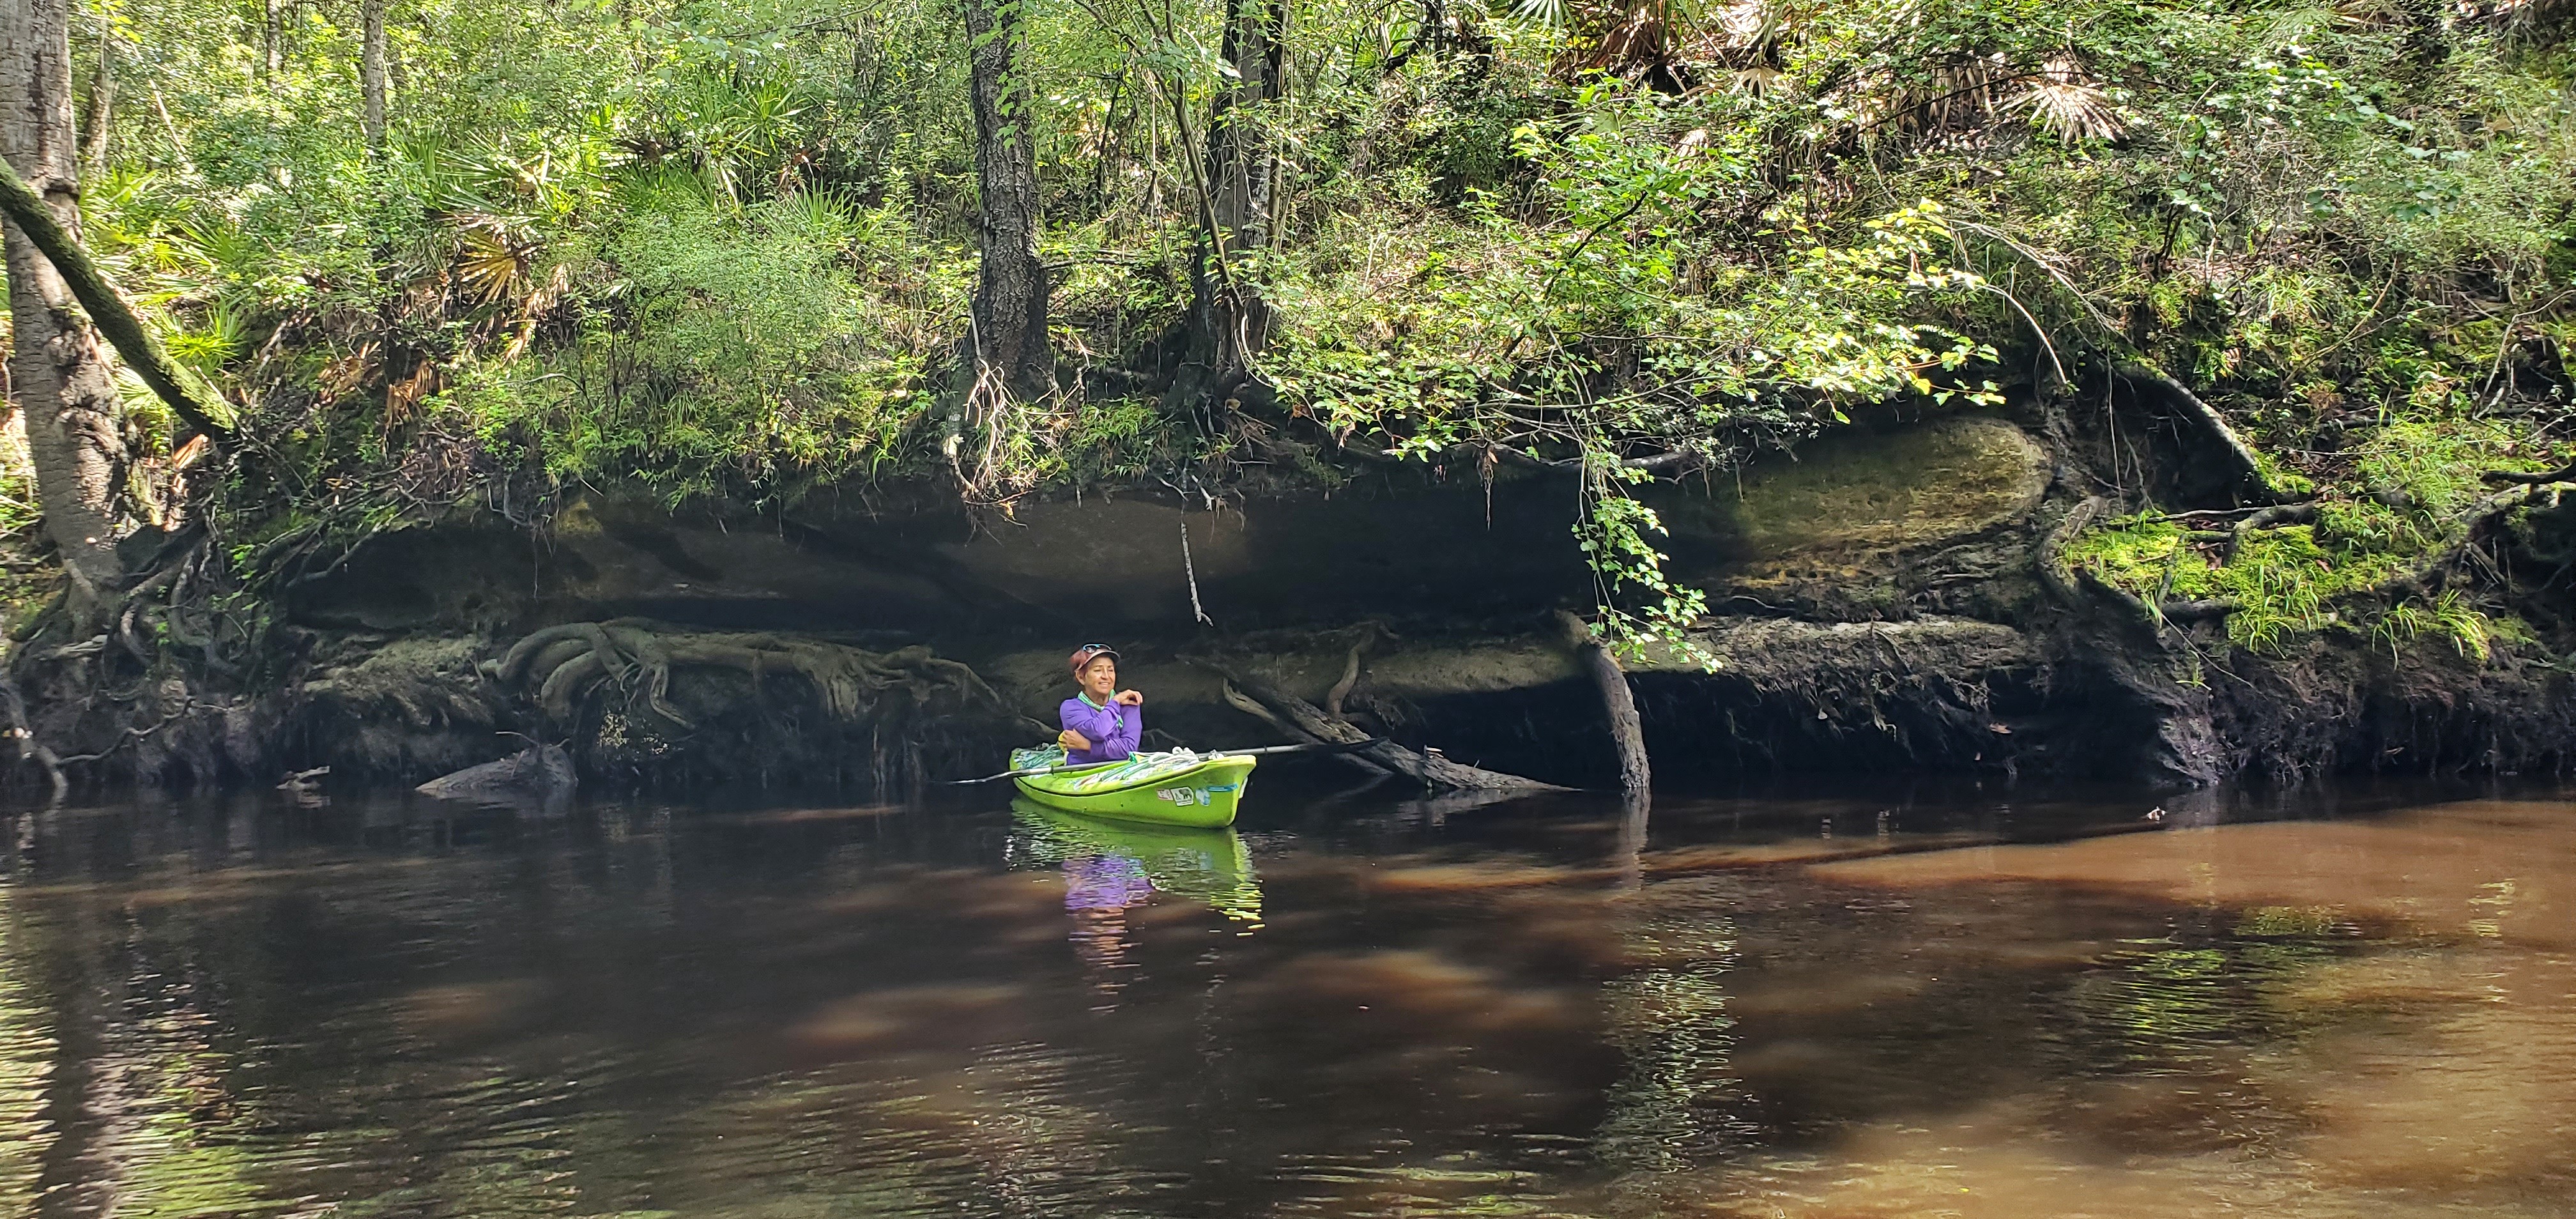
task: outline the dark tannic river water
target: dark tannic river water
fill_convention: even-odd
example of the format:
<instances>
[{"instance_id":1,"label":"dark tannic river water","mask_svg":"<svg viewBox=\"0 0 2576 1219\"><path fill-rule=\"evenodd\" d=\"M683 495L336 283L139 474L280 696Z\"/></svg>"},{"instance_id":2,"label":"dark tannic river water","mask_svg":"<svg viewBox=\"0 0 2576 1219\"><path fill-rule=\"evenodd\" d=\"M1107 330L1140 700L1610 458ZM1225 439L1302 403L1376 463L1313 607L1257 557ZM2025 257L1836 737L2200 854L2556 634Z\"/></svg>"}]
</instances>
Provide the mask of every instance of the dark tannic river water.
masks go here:
<instances>
[{"instance_id":1,"label":"dark tannic river water","mask_svg":"<svg viewBox=\"0 0 2576 1219\"><path fill-rule=\"evenodd\" d=\"M1301 794L1275 785L1233 833L1129 831L1016 808L991 788L913 808L593 802L551 812L460 809L411 798L114 805L0 813L0 1216L1180 1216L2576 1216L2576 802L2557 789L2344 787L2212 805L1995 788L1814 790L1658 801L1642 830L1614 798L1567 797L1475 806Z\"/></svg>"}]
</instances>

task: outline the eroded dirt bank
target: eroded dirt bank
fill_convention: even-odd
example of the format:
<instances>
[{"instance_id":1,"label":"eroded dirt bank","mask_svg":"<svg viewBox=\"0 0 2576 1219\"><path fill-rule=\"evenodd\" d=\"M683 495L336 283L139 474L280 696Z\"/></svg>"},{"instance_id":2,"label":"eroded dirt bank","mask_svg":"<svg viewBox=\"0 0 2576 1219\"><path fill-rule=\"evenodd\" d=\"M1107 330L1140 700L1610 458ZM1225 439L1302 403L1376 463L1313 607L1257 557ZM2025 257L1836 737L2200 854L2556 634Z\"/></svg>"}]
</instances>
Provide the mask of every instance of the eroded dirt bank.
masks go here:
<instances>
[{"instance_id":1,"label":"eroded dirt bank","mask_svg":"<svg viewBox=\"0 0 2576 1219\"><path fill-rule=\"evenodd\" d=\"M945 491L820 497L786 513L670 512L653 503L579 499L536 530L488 514L383 536L279 607L287 678L218 706L191 706L118 743L147 782L259 781L325 764L341 779L412 782L509 752L523 736L565 743L591 783L813 785L891 793L928 778L986 772L1005 746L1035 738L1065 691L1060 658L1074 643L1104 639L1126 652L1125 679L1150 692L1154 743L1226 746L1277 742L1279 731L1227 697L1228 679L1274 687L1408 745L1554 783L1601 785L1614 767L1601 709L1550 615L1591 606L1591 583L1569 532L1575 488L1560 472L1461 465L1364 469L1331 491L1139 488L970 515ZM2070 517L2101 510L2103 488L2059 419L2006 413L1901 420L1658 489L1676 574L1710 597L1696 641L1714 667L1675 653L1629 666L1651 753L1668 782L1768 769L1914 767L2186 785L2344 769L2543 768L2562 764L2576 712L2547 637L2565 592L2531 579L2539 638L2480 665L2436 648L2377 650L2359 632L2326 632L2280 655L2254 656L2071 572L2058 553ZM2148 428L2166 496L2194 496L2191 446ZM2553 506L2508 546L2539 547L2566 526ZM77 735L78 708L46 707L45 731Z\"/></svg>"}]
</instances>

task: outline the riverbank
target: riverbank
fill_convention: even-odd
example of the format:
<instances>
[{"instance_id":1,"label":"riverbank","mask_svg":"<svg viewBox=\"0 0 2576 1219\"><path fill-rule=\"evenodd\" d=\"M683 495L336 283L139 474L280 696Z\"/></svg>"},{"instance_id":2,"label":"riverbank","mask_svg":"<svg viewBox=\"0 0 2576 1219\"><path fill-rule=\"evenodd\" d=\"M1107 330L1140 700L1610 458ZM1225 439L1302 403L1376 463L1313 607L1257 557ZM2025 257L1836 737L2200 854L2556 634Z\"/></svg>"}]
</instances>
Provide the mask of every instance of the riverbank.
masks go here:
<instances>
[{"instance_id":1,"label":"riverbank","mask_svg":"<svg viewBox=\"0 0 2576 1219\"><path fill-rule=\"evenodd\" d=\"M792 509L748 513L579 494L537 523L471 510L372 536L273 603L261 684L185 692L175 711L138 697L120 720L79 699L35 703L30 725L60 753L109 753L91 772L175 785L254 783L327 765L340 782L415 782L516 751L529 738L565 744L585 781L613 788L729 785L899 794L932 779L973 774L1050 723L1070 642L1114 641L1162 743L1206 747L1276 743L1280 730L1227 695L1229 682L1273 688L1397 741L1491 769L1577 787L1608 784L1616 767L1603 710L1553 615L1589 609L1592 577L1572 532L1576 480L1555 470L1495 468L1468 459L1351 470L1332 482L1096 489L979 512L932 484L813 495ZM2262 651L2234 641L2222 617L2161 616L2068 553L2106 519L2085 446L2120 438L2051 434L2062 415L2027 407L1882 419L1733 470L1666 481L1645 494L1668 527L1669 571L1711 607L1685 637L1626 662L1657 774L1683 784L1779 770L1914 770L2186 787L2342 773L2547 772L2567 764L2576 706L2555 660L2569 593L2527 573L2576 515L2536 501L2479 552L2509 575L2480 585L2522 628L2479 655L2443 645L2389 648L2364 615Z\"/></svg>"}]
</instances>

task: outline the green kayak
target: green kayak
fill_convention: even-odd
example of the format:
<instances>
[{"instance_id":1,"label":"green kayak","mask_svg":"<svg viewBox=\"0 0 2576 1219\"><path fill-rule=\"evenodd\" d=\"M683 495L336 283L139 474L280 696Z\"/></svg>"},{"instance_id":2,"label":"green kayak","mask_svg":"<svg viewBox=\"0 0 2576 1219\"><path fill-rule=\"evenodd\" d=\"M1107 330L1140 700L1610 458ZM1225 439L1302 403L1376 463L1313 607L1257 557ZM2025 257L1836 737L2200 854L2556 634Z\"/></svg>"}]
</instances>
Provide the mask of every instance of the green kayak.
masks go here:
<instances>
[{"instance_id":1,"label":"green kayak","mask_svg":"<svg viewBox=\"0 0 2576 1219\"><path fill-rule=\"evenodd\" d=\"M1208 828L1231 826L1256 758L1238 755L1202 755L1186 751L1140 752L1123 761L1017 776L1014 783L1031 799L1045 805L1090 816L1135 822ZM1059 746L1013 751L1009 770L1027 770L1063 766L1064 750Z\"/></svg>"}]
</instances>

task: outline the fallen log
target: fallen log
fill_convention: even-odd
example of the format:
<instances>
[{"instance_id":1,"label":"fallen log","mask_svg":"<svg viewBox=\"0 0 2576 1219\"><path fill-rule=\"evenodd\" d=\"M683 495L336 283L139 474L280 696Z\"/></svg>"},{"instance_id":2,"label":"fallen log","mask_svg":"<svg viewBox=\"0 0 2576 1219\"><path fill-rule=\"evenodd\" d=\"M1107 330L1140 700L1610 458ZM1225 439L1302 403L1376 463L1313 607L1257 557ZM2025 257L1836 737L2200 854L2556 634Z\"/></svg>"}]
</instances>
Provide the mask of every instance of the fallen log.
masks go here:
<instances>
[{"instance_id":1,"label":"fallen log","mask_svg":"<svg viewBox=\"0 0 2576 1219\"><path fill-rule=\"evenodd\" d=\"M81 245L62 226L43 197L10 166L0 160L0 210L52 264L99 331L144 383L185 422L220 445L231 443L232 430L215 418L221 398L174 362Z\"/></svg>"},{"instance_id":2,"label":"fallen log","mask_svg":"<svg viewBox=\"0 0 2576 1219\"><path fill-rule=\"evenodd\" d=\"M1341 755L1367 768L1415 780L1426 786L1449 790L1511 791L1537 792L1568 789L1528 778L1453 762L1432 752L1418 752L1384 740L1371 742L1369 733L1303 700L1244 674L1208 664L1224 678L1223 695L1228 704L1266 721L1282 732L1313 743L1353 747Z\"/></svg>"}]
</instances>

